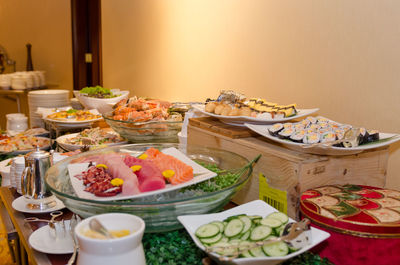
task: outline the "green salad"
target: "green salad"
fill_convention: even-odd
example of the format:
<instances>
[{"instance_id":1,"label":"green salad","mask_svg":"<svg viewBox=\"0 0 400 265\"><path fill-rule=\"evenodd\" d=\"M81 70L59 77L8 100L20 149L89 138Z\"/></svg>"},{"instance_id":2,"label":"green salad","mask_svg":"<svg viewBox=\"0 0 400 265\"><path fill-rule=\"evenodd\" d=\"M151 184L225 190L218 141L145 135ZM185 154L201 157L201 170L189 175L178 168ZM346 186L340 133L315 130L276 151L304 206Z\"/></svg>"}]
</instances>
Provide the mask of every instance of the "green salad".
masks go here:
<instances>
[{"instance_id":1,"label":"green salad","mask_svg":"<svg viewBox=\"0 0 400 265\"><path fill-rule=\"evenodd\" d=\"M101 87L102 86L97 86L93 87L86 87L80 90L80 94L84 94L89 97L102 98L113 98L121 95L119 94L114 94L110 89Z\"/></svg>"}]
</instances>

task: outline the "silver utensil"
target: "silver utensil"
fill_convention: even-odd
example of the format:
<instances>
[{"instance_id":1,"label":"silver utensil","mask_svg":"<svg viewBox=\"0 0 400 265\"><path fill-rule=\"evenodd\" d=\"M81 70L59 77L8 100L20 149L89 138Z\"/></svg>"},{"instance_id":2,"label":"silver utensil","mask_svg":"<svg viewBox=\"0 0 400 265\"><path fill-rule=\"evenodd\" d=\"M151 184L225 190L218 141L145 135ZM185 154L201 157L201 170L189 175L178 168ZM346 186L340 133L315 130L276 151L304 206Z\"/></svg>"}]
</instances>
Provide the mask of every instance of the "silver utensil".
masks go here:
<instances>
[{"instance_id":1,"label":"silver utensil","mask_svg":"<svg viewBox=\"0 0 400 265\"><path fill-rule=\"evenodd\" d=\"M40 219L36 217L29 217L24 219L25 222L36 222L38 221L43 222L47 222L49 226L50 230L50 234L57 240L57 239L64 238L66 234L65 229L64 220L60 221L55 221L56 218L64 214L63 213L62 211L54 211L49 214L53 217L49 220L45 219Z\"/></svg>"},{"instance_id":2,"label":"silver utensil","mask_svg":"<svg viewBox=\"0 0 400 265\"><path fill-rule=\"evenodd\" d=\"M215 252L221 256L219 256L219 260L224 261L230 261L236 258L241 254L251 249L281 241L283 241L291 247L298 249L303 247L307 245L311 242L311 238L310 219L303 219L302 221L293 223L289 223L285 226L283 231L282 236L276 238L245 244L247 245L234 244L227 246L217 246L207 247L205 251L208 252ZM220 253L224 253L224 255L219 254Z\"/></svg>"},{"instance_id":3,"label":"silver utensil","mask_svg":"<svg viewBox=\"0 0 400 265\"><path fill-rule=\"evenodd\" d=\"M67 265L72 265L74 262L76 258L77 252L79 247L78 244L74 231L76 226L80 221L81 220L79 216L75 214L74 213L70 221L69 229L70 235L72 239L73 242L74 250L72 255L68 261Z\"/></svg>"},{"instance_id":4,"label":"silver utensil","mask_svg":"<svg viewBox=\"0 0 400 265\"><path fill-rule=\"evenodd\" d=\"M99 221L95 218L94 218L90 220L89 225L90 229L94 230L94 231L98 232L103 235L107 238L110 239L114 238L114 237Z\"/></svg>"}]
</instances>

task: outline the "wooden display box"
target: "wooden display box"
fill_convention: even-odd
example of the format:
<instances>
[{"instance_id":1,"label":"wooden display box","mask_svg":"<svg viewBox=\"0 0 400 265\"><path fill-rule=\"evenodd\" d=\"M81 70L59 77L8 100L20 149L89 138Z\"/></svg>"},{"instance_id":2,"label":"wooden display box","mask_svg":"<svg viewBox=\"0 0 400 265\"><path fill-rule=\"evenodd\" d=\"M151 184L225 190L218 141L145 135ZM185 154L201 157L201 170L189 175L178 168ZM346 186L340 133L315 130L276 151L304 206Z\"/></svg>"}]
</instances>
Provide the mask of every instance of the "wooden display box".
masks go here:
<instances>
[{"instance_id":1,"label":"wooden display box","mask_svg":"<svg viewBox=\"0 0 400 265\"><path fill-rule=\"evenodd\" d=\"M260 153L262 156L254 168L253 174L246 186L233 198L233 202L241 204L260 198L259 191L259 180L266 181L258 176L261 172L266 178L268 182L261 184L269 186L268 192L271 196L260 196L274 206L282 202L273 200L278 196L284 194L286 201L287 214L294 219L299 219L299 201L301 193L311 188L333 184L352 184L369 185L383 188L385 184L389 147L373 150L354 155L340 156L325 156L308 154L290 150L261 136L257 136L247 128L228 125L210 117L202 118L190 118L188 128L188 144L220 148L237 153L251 160Z\"/></svg>"}]
</instances>

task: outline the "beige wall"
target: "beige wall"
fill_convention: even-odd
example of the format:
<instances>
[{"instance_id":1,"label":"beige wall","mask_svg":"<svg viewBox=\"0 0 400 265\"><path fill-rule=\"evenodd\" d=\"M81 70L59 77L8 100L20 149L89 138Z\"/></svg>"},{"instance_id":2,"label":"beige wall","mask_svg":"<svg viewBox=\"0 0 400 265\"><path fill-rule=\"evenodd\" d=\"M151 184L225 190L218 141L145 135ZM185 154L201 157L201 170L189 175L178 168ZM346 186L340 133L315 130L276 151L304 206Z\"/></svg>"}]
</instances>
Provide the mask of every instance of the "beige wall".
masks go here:
<instances>
[{"instance_id":1,"label":"beige wall","mask_svg":"<svg viewBox=\"0 0 400 265\"><path fill-rule=\"evenodd\" d=\"M133 94L173 100L204 100L208 97L216 97L221 89L233 89L244 93L249 96L262 97L285 104L295 102L302 108L320 107L320 114L338 121L378 129L382 131L400 133L400 103L400 1L353 0L321 1L211 0L145 0L120 0L116 1L102 1L104 86L131 90ZM400 144L391 147L387 186L400 189Z\"/></svg>"},{"instance_id":2,"label":"beige wall","mask_svg":"<svg viewBox=\"0 0 400 265\"><path fill-rule=\"evenodd\" d=\"M56 84L59 88L72 89L73 85L72 52L71 23L71 19L70 0L9 0L0 0L0 44L7 50L10 57L16 61L17 71L24 71L26 66L27 57L26 44L31 42L33 63L35 70L46 70L47 84Z\"/></svg>"}]
</instances>

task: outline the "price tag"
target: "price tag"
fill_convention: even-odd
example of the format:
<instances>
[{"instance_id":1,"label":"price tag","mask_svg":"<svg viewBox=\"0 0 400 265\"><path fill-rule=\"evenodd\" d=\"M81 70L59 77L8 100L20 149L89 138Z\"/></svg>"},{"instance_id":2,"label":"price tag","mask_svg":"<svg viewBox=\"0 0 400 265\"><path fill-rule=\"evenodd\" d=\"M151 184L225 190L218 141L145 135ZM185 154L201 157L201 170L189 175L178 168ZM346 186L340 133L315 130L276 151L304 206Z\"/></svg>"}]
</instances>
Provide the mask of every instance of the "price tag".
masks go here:
<instances>
[{"instance_id":1,"label":"price tag","mask_svg":"<svg viewBox=\"0 0 400 265\"><path fill-rule=\"evenodd\" d=\"M261 172L259 175L259 198L278 210L283 213L287 214L287 193L286 191L282 191L278 189L272 188L268 185L267 179Z\"/></svg>"}]
</instances>

